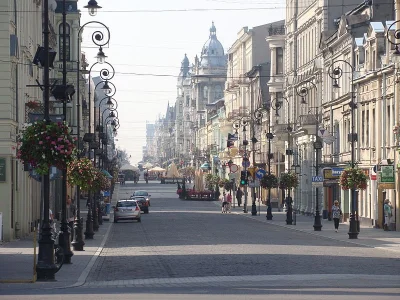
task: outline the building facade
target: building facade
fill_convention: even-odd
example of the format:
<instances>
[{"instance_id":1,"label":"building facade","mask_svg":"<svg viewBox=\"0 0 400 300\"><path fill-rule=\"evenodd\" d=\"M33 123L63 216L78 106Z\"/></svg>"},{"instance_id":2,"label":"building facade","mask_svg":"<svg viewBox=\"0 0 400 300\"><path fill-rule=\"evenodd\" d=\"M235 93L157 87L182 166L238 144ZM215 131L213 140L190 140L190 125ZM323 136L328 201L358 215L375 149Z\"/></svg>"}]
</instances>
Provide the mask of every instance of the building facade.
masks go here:
<instances>
[{"instance_id":1,"label":"building facade","mask_svg":"<svg viewBox=\"0 0 400 300\"><path fill-rule=\"evenodd\" d=\"M27 235L40 220L40 183L29 176L29 169L16 159L17 145L17 136L24 124L29 122L29 113L34 111L28 106L34 102L39 104L36 110L40 112L43 108L42 103L42 93L35 80L42 82L42 69L33 62L38 45L42 45L42 14L43 6L42 1L1 1L0 6L0 99L1 106L0 113L0 125L2 133L0 137L0 190L2 197L0 207L2 230L3 235L0 239L7 241ZM50 47L56 48L55 16L56 1L49 1L50 15Z\"/></svg>"}]
</instances>

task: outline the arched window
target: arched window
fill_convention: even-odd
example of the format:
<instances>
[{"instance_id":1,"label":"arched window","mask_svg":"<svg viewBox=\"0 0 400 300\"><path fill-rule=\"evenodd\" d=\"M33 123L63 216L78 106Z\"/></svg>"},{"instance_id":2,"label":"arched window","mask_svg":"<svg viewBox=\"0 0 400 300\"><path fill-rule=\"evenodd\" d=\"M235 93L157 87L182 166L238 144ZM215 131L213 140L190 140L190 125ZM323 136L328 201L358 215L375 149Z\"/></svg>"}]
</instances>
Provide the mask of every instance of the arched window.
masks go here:
<instances>
[{"instance_id":1,"label":"arched window","mask_svg":"<svg viewBox=\"0 0 400 300\"><path fill-rule=\"evenodd\" d=\"M70 28L69 24L66 24L66 30L65 34L66 44L66 60L69 61L70 61ZM59 60L61 61L63 58L63 26L62 22L59 26Z\"/></svg>"}]
</instances>

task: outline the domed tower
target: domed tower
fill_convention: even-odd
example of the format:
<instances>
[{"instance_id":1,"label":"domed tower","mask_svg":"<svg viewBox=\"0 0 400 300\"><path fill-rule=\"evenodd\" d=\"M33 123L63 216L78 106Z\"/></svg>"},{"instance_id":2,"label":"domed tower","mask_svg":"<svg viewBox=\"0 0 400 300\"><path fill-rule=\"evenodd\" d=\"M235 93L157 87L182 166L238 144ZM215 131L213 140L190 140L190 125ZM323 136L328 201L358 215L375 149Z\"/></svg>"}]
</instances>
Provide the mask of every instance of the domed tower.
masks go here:
<instances>
[{"instance_id":1,"label":"domed tower","mask_svg":"<svg viewBox=\"0 0 400 300\"><path fill-rule=\"evenodd\" d=\"M202 48L200 58L196 56L192 76L191 74L193 85L193 91L194 99L196 99L196 108L198 112L203 111L203 114L200 118L199 127L203 126L206 119L206 105L214 103L223 98L223 94L227 72L227 58L224 51L224 48L221 43L217 38L215 25L213 21L209 32L209 37Z\"/></svg>"},{"instance_id":2,"label":"domed tower","mask_svg":"<svg viewBox=\"0 0 400 300\"><path fill-rule=\"evenodd\" d=\"M205 43L202 49L200 63L200 67L205 68L226 68L226 64L227 64L223 46L217 38L216 33L216 28L213 21L210 30L210 34L209 38Z\"/></svg>"}]
</instances>

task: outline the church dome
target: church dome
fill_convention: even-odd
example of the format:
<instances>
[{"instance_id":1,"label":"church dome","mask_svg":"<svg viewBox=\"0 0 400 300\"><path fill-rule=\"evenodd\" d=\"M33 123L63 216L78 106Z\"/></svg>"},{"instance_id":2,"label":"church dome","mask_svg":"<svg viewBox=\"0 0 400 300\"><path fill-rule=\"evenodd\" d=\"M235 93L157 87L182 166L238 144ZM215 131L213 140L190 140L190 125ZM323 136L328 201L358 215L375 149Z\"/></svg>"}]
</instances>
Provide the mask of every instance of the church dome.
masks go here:
<instances>
[{"instance_id":1,"label":"church dome","mask_svg":"<svg viewBox=\"0 0 400 300\"><path fill-rule=\"evenodd\" d=\"M200 63L201 67L226 67L226 60L223 46L217 38L216 33L216 28L213 21L210 30L210 34L209 38L205 43L202 49L201 55L201 59Z\"/></svg>"}]
</instances>

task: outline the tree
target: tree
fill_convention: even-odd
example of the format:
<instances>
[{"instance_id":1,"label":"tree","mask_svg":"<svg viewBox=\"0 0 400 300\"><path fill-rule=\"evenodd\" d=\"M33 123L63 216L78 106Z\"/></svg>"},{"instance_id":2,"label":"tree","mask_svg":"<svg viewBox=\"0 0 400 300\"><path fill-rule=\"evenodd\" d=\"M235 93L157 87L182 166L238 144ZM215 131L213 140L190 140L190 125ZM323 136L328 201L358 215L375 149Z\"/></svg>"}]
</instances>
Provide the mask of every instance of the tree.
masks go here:
<instances>
[{"instance_id":1,"label":"tree","mask_svg":"<svg viewBox=\"0 0 400 300\"><path fill-rule=\"evenodd\" d=\"M129 164L130 164L130 160L131 155L129 155L125 149L120 149L118 148L117 150L119 162L120 162L120 165Z\"/></svg>"}]
</instances>

